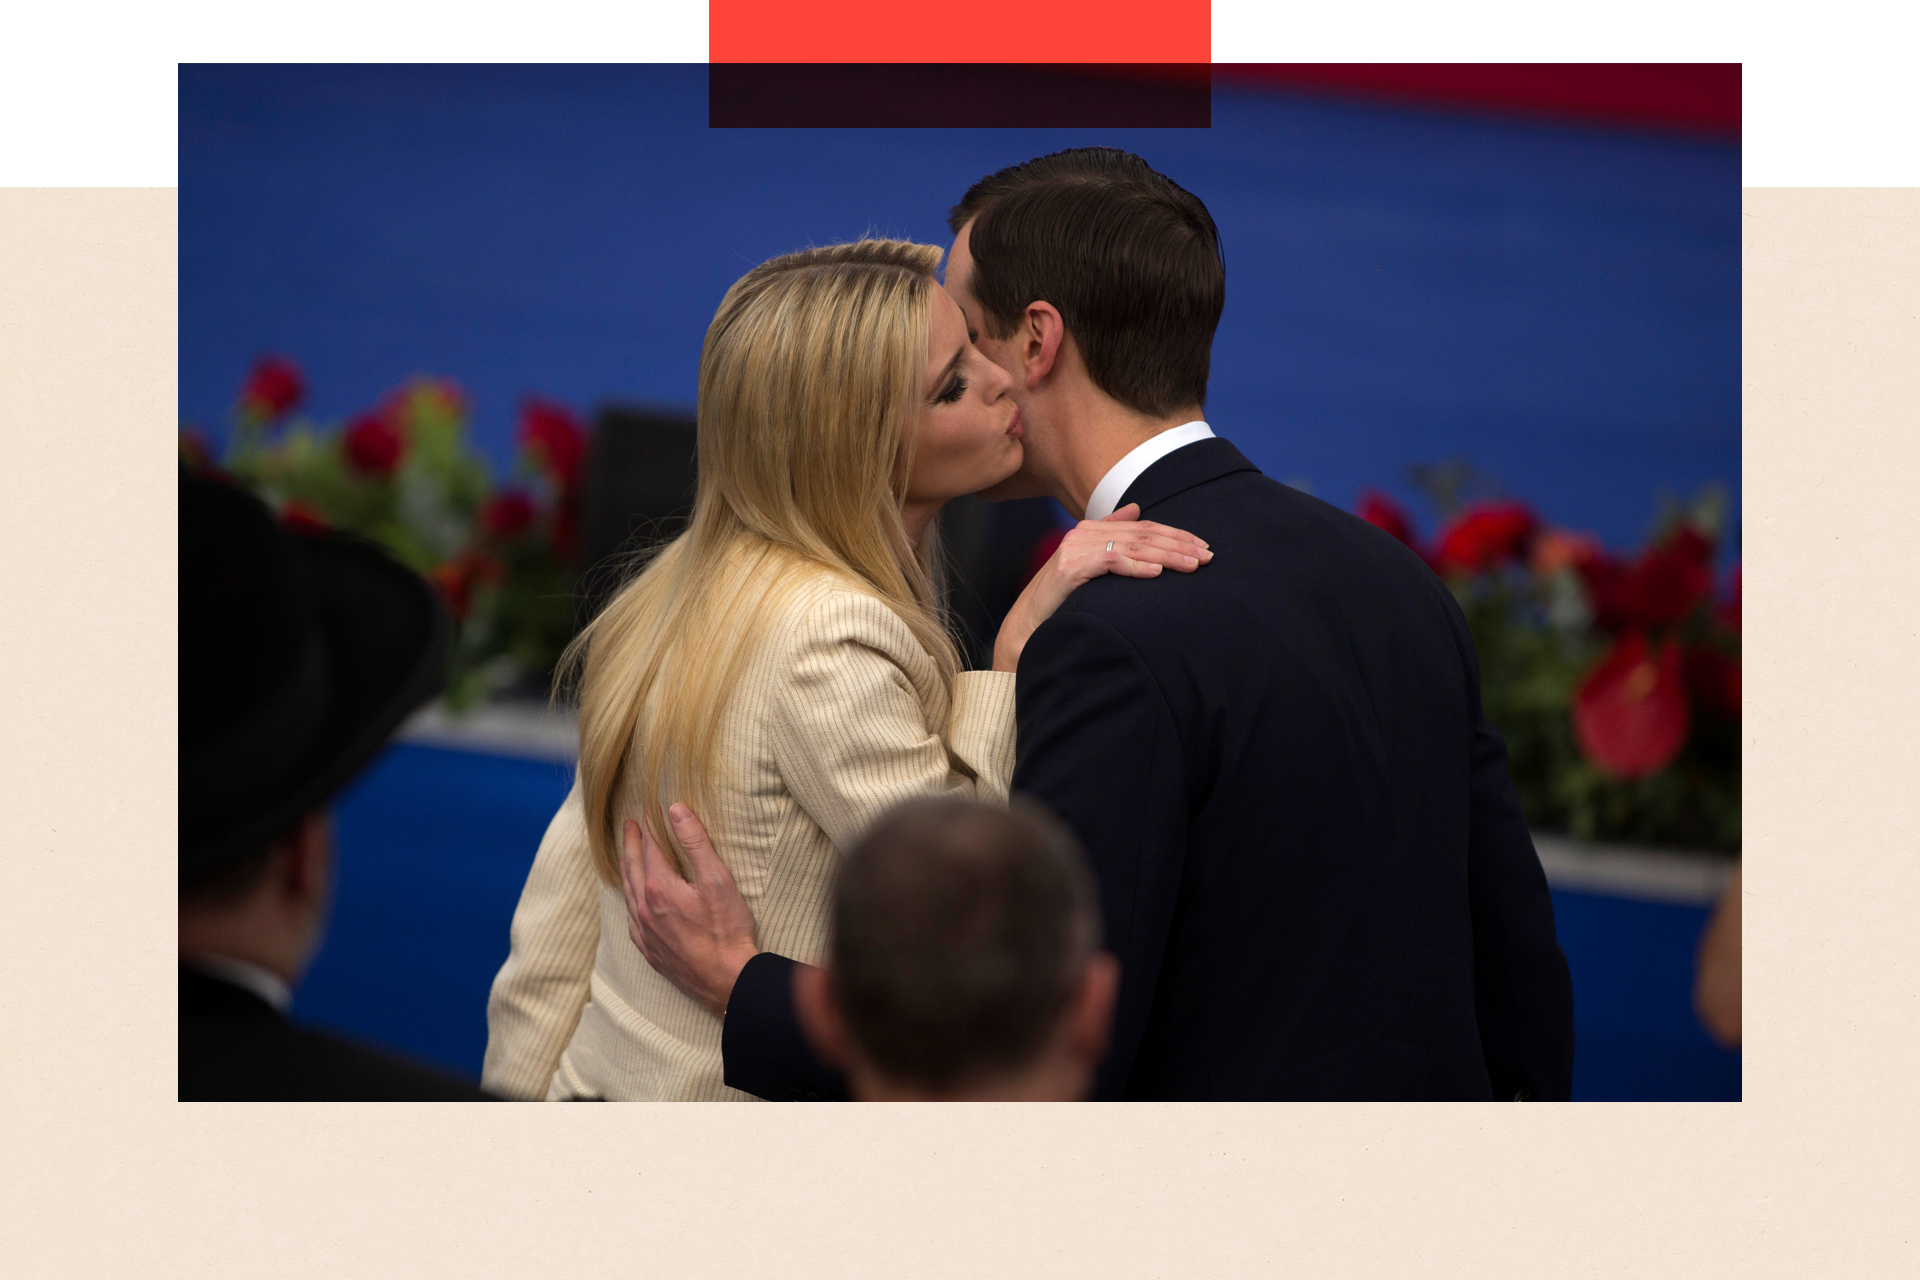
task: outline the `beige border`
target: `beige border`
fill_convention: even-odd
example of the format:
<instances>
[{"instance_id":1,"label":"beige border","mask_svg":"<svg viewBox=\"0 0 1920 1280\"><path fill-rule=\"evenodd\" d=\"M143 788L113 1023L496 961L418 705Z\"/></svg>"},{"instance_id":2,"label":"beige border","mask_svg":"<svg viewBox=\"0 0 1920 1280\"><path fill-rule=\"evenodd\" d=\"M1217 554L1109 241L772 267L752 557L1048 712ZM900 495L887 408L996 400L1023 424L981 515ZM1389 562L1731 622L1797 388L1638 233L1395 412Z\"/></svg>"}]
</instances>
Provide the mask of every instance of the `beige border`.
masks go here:
<instances>
[{"instance_id":1,"label":"beige border","mask_svg":"<svg viewBox=\"0 0 1920 1280\"><path fill-rule=\"evenodd\" d=\"M1568 1107L1256 1106L949 1108L191 1106L174 1103L168 913L173 825L175 201L172 191L0 191L0 709L0 945L7 982L0 990L0 1237L8 1276L955 1276L1897 1276L1916 1268L1915 940L1920 882L1912 738L1920 716L1911 514L1920 391L1920 192L1750 191L1746 199L1749 626L1749 1051L1744 1104Z\"/></svg>"}]
</instances>

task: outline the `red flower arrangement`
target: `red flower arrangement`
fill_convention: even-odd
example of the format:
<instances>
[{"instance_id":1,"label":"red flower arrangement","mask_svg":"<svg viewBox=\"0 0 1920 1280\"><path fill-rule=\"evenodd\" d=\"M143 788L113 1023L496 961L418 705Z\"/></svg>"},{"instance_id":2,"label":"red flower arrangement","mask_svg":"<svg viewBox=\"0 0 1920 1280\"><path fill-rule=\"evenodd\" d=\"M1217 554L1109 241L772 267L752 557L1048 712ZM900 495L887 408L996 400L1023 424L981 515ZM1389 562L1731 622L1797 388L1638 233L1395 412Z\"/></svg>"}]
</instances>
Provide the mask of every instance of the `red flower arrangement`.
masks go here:
<instances>
[{"instance_id":1,"label":"red flower arrangement","mask_svg":"<svg viewBox=\"0 0 1920 1280\"><path fill-rule=\"evenodd\" d=\"M270 500L289 529L344 529L380 541L400 560L435 582L460 624L446 699L456 710L519 678L545 676L572 634L580 475L589 437L573 411L552 401L530 400L521 417L516 469L528 482L494 490L486 464L467 441L468 399L458 386L442 379L416 377L340 427L325 431L301 420L269 433L305 396L305 385L292 362L273 357L258 364L241 390L224 467ZM214 471L212 452L201 434L183 429L180 456L191 466Z\"/></svg>"},{"instance_id":2,"label":"red flower arrangement","mask_svg":"<svg viewBox=\"0 0 1920 1280\"><path fill-rule=\"evenodd\" d=\"M1713 559L1724 503L1709 491L1688 510L1671 510L1648 547L1635 556L1614 555L1589 535L1547 526L1524 503L1484 501L1464 508L1444 524L1431 549L1424 547L1407 512L1388 495L1365 492L1357 514L1417 551L1452 587L1472 627L1481 667L1483 708L1507 740L1512 775L1531 823L1580 835L1735 848L1739 846L1740 576L1736 565L1726 599L1715 601Z\"/></svg>"}]
</instances>

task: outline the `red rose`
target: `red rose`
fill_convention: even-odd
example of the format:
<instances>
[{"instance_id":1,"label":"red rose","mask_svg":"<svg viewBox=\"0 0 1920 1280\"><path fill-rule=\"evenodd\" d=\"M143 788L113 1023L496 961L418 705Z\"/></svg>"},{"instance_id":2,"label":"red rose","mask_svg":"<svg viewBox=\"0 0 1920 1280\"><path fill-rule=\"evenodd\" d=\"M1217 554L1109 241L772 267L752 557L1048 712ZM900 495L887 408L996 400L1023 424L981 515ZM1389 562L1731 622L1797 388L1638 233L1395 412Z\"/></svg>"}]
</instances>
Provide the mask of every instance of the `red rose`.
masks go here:
<instances>
[{"instance_id":1,"label":"red rose","mask_svg":"<svg viewBox=\"0 0 1920 1280\"><path fill-rule=\"evenodd\" d=\"M386 414L366 413L355 419L346 429L342 438L342 448L346 461L353 470L367 476L382 478L390 476L397 467L404 452L404 441Z\"/></svg>"},{"instance_id":2,"label":"red rose","mask_svg":"<svg viewBox=\"0 0 1920 1280\"><path fill-rule=\"evenodd\" d=\"M1712 589L1712 545L1691 525L1683 525L1668 541L1648 553L1635 570L1637 606L1644 621L1654 626L1671 625L1686 617Z\"/></svg>"},{"instance_id":3,"label":"red rose","mask_svg":"<svg viewBox=\"0 0 1920 1280\"><path fill-rule=\"evenodd\" d=\"M480 523L485 532L496 538L507 538L523 532L531 525L535 514L532 499L520 490L506 490L497 494L484 505L480 513Z\"/></svg>"},{"instance_id":4,"label":"red rose","mask_svg":"<svg viewBox=\"0 0 1920 1280\"><path fill-rule=\"evenodd\" d=\"M1538 527L1538 520L1529 508L1517 502L1479 503L1461 515L1439 535L1435 553L1436 566L1443 572L1482 572L1523 557Z\"/></svg>"},{"instance_id":5,"label":"red rose","mask_svg":"<svg viewBox=\"0 0 1920 1280\"><path fill-rule=\"evenodd\" d=\"M544 469L561 486L571 488L577 478L586 445L586 432L570 409L553 402L530 400L523 406L518 436L520 445L534 453Z\"/></svg>"},{"instance_id":6,"label":"red rose","mask_svg":"<svg viewBox=\"0 0 1920 1280\"><path fill-rule=\"evenodd\" d=\"M1604 553L1579 564L1596 625L1603 630L1622 631L1651 626L1669 626L1685 618L1710 591L1712 583L1712 544L1689 524L1630 565Z\"/></svg>"},{"instance_id":7,"label":"red rose","mask_svg":"<svg viewBox=\"0 0 1920 1280\"><path fill-rule=\"evenodd\" d=\"M295 498L286 503L280 514L280 520L283 527L291 531L320 533L328 531L331 527L324 514L318 508Z\"/></svg>"},{"instance_id":8,"label":"red rose","mask_svg":"<svg viewBox=\"0 0 1920 1280\"><path fill-rule=\"evenodd\" d=\"M1645 634L1636 630L1625 635L1580 683L1571 708L1576 737L1583 754L1603 771L1627 780L1654 774L1671 762L1684 744L1691 722L1681 671L1680 651L1671 640L1663 644L1657 653L1651 653Z\"/></svg>"},{"instance_id":9,"label":"red rose","mask_svg":"<svg viewBox=\"0 0 1920 1280\"><path fill-rule=\"evenodd\" d=\"M306 388L301 372L292 361L279 357L265 357L257 362L243 386L240 394L239 407L242 416L254 421L275 421L282 417L304 398Z\"/></svg>"},{"instance_id":10,"label":"red rose","mask_svg":"<svg viewBox=\"0 0 1920 1280\"><path fill-rule=\"evenodd\" d=\"M1417 549L1415 529L1410 519L1402 507L1389 496L1376 490L1370 490L1363 494L1358 514L1363 519L1388 533L1404 544Z\"/></svg>"}]
</instances>

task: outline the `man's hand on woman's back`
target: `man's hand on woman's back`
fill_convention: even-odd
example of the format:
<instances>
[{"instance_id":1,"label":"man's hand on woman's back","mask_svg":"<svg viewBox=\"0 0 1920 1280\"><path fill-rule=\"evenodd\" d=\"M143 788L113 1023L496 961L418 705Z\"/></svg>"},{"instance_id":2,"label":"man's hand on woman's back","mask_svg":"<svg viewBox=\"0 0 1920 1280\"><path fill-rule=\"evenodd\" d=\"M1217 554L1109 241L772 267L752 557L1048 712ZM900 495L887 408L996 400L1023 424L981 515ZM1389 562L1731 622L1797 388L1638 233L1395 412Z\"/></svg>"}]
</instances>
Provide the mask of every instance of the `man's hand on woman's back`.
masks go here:
<instances>
[{"instance_id":1,"label":"man's hand on woman's back","mask_svg":"<svg viewBox=\"0 0 1920 1280\"><path fill-rule=\"evenodd\" d=\"M668 809L675 837L688 854L693 879L684 878L671 858L635 820L624 823L621 871L630 938L650 966L717 1017L723 1016L738 974L758 951L754 918L724 864L719 860L701 823L683 803Z\"/></svg>"}]
</instances>

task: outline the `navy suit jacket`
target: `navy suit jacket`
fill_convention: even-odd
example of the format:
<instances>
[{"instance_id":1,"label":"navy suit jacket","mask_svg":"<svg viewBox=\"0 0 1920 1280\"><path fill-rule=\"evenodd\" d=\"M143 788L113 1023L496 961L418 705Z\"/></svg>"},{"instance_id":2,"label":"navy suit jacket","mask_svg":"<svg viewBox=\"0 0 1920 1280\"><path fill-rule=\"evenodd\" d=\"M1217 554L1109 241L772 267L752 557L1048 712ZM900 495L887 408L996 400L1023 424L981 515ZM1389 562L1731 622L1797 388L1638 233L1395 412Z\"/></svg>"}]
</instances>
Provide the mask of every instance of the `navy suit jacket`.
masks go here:
<instances>
[{"instance_id":1,"label":"navy suit jacket","mask_svg":"<svg viewBox=\"0 0 1920 1280\"><path fill-rule=\"evenodd\" d=\"M1013 787L1056 811L1081 838L1099 882L1107 943L1123 966L1112 1044L1094 1093L1102 1099L1564 1099L1570 1095L1573 1042L1571 981L1555 935L1549 891L1507 774L1504 744L1481 713L1477 662L1466 624L1448 588L1407 547L1364 521L1266 478L1225 439L1180 447L1141 474L1120 501L1140 503L1144 517L1206 538L1216 558L1193 574L1099 578L1078 589L1028 641L1018 671L1018 755ZM766 1097L838 1096L845 1086L811 1064L798 1040L783 961L752 963L730 1003L723 1042L729 1082Z\"/></svg>"}]
</instances>

